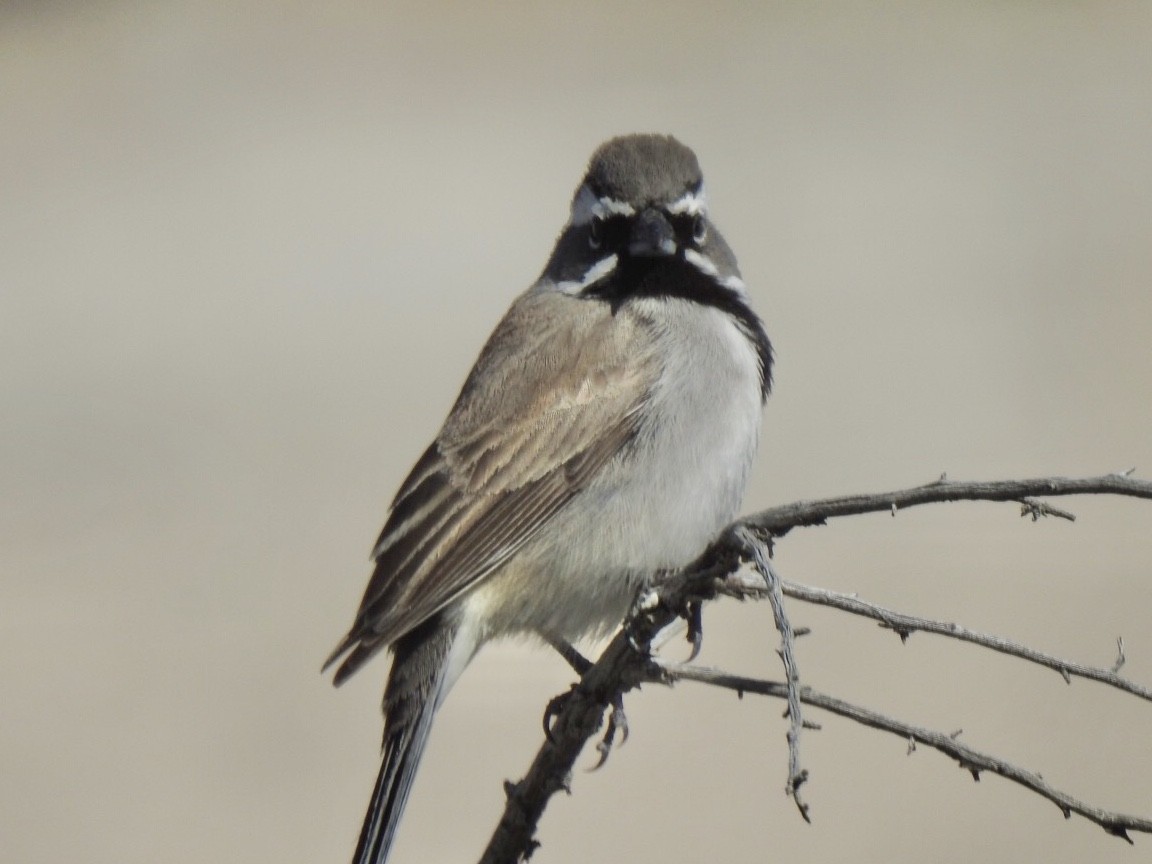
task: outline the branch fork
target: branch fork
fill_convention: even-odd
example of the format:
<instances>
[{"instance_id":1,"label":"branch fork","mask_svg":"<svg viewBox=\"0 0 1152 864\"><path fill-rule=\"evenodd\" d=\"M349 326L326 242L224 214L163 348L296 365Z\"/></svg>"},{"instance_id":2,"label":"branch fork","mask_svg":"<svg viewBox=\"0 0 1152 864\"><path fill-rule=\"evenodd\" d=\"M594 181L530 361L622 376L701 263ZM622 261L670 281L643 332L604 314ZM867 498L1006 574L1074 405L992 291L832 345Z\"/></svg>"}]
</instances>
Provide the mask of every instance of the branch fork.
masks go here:
<instances>
[{"instance_id":1,"label":"branch fork","mask_svg":"<svg viewBox=\"0 0 1152 864\"><path fill-rule=\"evenodd\" d=\"M802 704L815 707L902 737L911 754L918 744L944 752L978 781L982 772L996 773L1052 801L1067 818L1076 813L1096 823L1108 833L1131 842L1130 832L1152 833L1152 819L1102 810L1053 788L1040 776L959 742L960 731L948 734L925 729L843 701L802 685L794 654L795 637L807 631L793 630L784 607L784 596L875 619L905 640L914 632L928 632L967 642L1055 670L1069 682L1073 676L1094 680L1152 702L1152 690L1118 676L1125 659L1123 640L1117 640L1117 658L1109 670L1063 660L1000 637L977 633L957 624L912 616L883 608L854 597L781 580L771 564L772 543L798 527L822 525L833 518L945 502L967 500L1018 502L1023 516L1075 519L1072 513L1034 499L1083 494L1109 494L1152 500L1152 482L1133 478L1133 469L1090 478L1051 477L1017 481L957 482L943 475L929 484L891 492L795 503L762 511L733 523L696 561L653 586L639 598L625 624L560 705L550 732L522 780L505 784L506 809L481 859L482 864L525 861L539 845L534 831L551 795L568 790L572 768L585 743L599 731L606 711L625 693L645 682L696 681L733 690L787 700L789 762L786 790L807 822L810 810L798 792L809 776L799 762L800 735L804 728L820 728L803 717ZM651 657L650 650L660 631L680 618L686 618L695 660L700 638L699 605L720 595L769 600L781 642L778 652L786 676L783 683L743 677L689 663L670 663Z\"/></svg>"}]
</instances>

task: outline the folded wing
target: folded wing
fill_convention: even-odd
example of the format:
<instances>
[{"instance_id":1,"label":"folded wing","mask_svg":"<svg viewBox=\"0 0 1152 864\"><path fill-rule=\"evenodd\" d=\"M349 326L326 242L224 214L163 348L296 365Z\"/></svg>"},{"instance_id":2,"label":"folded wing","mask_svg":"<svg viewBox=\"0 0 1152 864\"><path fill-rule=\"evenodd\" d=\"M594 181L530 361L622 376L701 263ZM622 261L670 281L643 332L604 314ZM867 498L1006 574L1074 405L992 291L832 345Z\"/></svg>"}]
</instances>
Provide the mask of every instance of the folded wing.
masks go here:
<instances>
[{"instance_id":1,"label":"folded wing","mask_svg":"<svg viewBox=\"0 0 1152 864\"><path fill-rule=\"evenodd\" d=\"M549 522L638 431L641 410L660 371L645 323L602 302L549 292L527 294L517 300L489 339L435 442L428 448L400 488L373 554L375 567L353 626L325 666L348 654L334 678L338 685L374 654L433 615L498 568Z\"/></svg>"}]
</instances>

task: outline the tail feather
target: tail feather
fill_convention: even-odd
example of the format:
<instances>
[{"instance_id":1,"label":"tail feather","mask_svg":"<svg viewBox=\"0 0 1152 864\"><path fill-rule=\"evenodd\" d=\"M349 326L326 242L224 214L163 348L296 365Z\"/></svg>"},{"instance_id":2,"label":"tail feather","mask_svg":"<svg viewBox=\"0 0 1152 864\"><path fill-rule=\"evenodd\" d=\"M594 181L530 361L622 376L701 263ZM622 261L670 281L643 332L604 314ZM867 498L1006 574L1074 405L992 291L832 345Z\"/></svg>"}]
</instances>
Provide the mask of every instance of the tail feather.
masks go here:
<instances>
[{"instance_id":1,"label":"tail feather","mask_svg":"<svg viewBox=\"0 0 1152 864\"><path fill-rule=\"evenodd\" d=\"M428 699L422 709L420 720L415 728L407 728L398 734L390 736L385 745L381 766L363 824L353 860L357 864L383 864L387 859L395 838L398 825L408 799L416 772L427 741L436 700Z\"/></svg>"},{"instance_id":2,"label":"tail feather","mask_svg":"<svg viewBox=\"0 0 1152 864\"><path fill-rule=\"evenodd\" d=\"M395 654L384 698L386 722L381 766L366 813L353 860L354 864L384 864L394 842L398 826L410 794L417 770L428 740L437 706L454 678L453 664L449 662L457 631L439 615L402 638L394 647Z\"/></svg>"}]
</instances>

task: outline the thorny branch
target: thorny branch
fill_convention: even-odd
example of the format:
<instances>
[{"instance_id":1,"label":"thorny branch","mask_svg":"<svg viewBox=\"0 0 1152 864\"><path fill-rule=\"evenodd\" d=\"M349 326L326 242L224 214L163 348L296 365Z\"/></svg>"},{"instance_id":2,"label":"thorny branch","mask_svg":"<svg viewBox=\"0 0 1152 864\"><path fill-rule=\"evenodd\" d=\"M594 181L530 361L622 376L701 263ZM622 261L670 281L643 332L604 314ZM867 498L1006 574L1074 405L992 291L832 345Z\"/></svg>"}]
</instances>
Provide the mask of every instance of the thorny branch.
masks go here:
<instances>
[{"instance_id":1,"label":"thorny branch","mask_svg":"<svg viewBox=\"0 0 1152 864\"><path fill-rule=\"evenodd\" d=\"M623 628L576 685L553 721L551 739L544 742L522 780L505 784L506 808L481 859L482 864L525 861L537 846L535 829L550 797L561 789L567 791L572 768L584 745L599 730L605 710L622 695L645 681L668 680L669 672L650 657L650 647L659 632L680 617L690 616L692 606L720 595L761 596L771 592L771 575L755 580L740 570L742 563L755 560L758 551L797 527L823 525L831 518L875 512L892 512L913 506L959 500L1010 501L1021 503L1021 514L1036 519L1049 514L1072 520L1072 514L1033 499L1044 497L1090 494L1122 495L1152 500L1152 482L1133 479L1133 469L1093 478L1043 478L1015 481L955 482L943 475L935 482L905 490L796 503L765 510L737 521L693 564L640 595ZM1127 831L1152 832L1152 820L1116 814L1094 808L1051 788L1037 775L970 749L952 737L886 718L791 682L781 685L726 676L747 685L733 689L761 692L751 685L780 688L771 695L794 698L942 750L977 775L984 770L996 772L1052 800L1067 815L1075 812L1101 825L1107 832L1129 839ZM1014 644L945 624L888 612L845 595L831 603L832 593L780 582L782 594L874 617L903 634L918 630L952 636L1054 668L1064 674L1093 678L1147 699L1146 688L1129 685L1117 676L1124 650L1111 672L1065 662ZM790 747L790 792L800 770ZM802 723L797 709L790 719ZM807 809L797 798L802 814ZM782 642L789 641L781 629Z\"/></svg>"},{"instance_id":2,"label":"thorny branch","mask_svg":"<svg viewBox=\"0 0 1152 864\"><path fill-rule=\"evenodd\" d=\"M1124 691L1146 701L1152 701L1152 689L1128 680L1117 674L1124 661L1123 640L1118 638L1118 652L1117 662L1112 669L1094 667L1062 659L1001 637L973 631L955 623L922 618L890 610L860 599L855 596L785 581L781 585L784 595L806 602L826 606L857 615L874 619L895 632L902 640L919 631L941 635L975 644L1049 668L1059 673L1069 685L1073 676L1094 680Z\"/></svg>"},{"instance_id":3,"label":"thorny branch","mask_svg":"<svg viewBox=\"0 0 1152 864\"><path fill-rule=\"evenodd\" d=\"M1074 812L1099 825L1107 832L1133 843L1128 831L1152 832L1152 819L1112 812L1091 806L1051 786L1038 774L1021 769L994 756L976 750L960 742L958 735L941 733L895 719L804 686L800 688L800 699L806 704L846 717L863 725L889 732L900 737L935 749L954 759L978 781L982 772L992 772L1023 786L1053 802L1068 819ZM691 680L729 689L741 694L752 693L785 699L789 698L789 688L784 684L732 675L713 669L685 664L661 664L665 673L673 679Z\"/></svg>"},{"instance_id":4,"label":"thorny branch","mask_svg":"<svg viewBox=\"0 0 1152 864\"><path fill-rule=\"evenodd\" d=\"M1021 502L1039 496L1060 496L1090 494L1107 494L1152 499L1152 482L1131 478L1134 468L1094 478L1077 478L1055 477L1014 481L962 482L948 480L946 475L931 483L908 489L885 493L858 495L807 502L803 501L768 509L740 520L739 523L779 538L794 528L825 524L831 518L877 512L893 512L913 506L934 503L969 500ZM1032 511L1027 509L1022 515L1031 515Z\"/></svg>"},{"instance_id":5,"label":"thorny branch","mask_svg":"<svg viewBox=\"0 0 1152 864\"><path fill-rule=\"evenodd\" d=\"M808 778L807 771L800 768L799 741L804 724L801 708L800 685L800 676L794 653L794 633L784 607L782 588L782 582L768 558L763 543L750 532L739 528L735 531L751 554L755 568L765 582L777 629L781 637L781 645L778 651L786 676L787 710L790 726L787 736L789 752L788 779L785 790L794 801L805 822L810 822L809 807L801 797L799 788Z\"/></svg>"}]
</instances>

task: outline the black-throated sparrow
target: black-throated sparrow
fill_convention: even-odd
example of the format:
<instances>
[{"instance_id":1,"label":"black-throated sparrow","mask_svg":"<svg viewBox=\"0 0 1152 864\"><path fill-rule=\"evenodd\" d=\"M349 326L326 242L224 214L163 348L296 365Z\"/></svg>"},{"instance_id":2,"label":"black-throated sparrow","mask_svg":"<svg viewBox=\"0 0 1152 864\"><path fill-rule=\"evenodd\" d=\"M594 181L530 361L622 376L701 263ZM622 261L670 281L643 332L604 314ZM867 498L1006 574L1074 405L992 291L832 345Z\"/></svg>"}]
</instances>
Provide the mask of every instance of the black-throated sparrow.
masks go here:
<instances>
[{"instance_id":1,"label":"black-throated sparrow","mask_svg":"<svg viewBox=\"0 0 1152 864\"><path fill-rule=\"evenodd\" d=\"M437 707L482 644L493 637L530 632L555 645L616 628L644 578L691 562L738 512L758 440L762 405L770 390L772 351L759 317L752 311L733 254L708 217L701 172L694 153L670 136L632 135L610 140L595 151L544 273L513 304L484 347L443 427L400 488L373 553L375 567L353 625L324 666L344 658L334 678L338 685L382 648L395 654L384 698L385 726L382 763L356 851L355 862L377 864L387 859Z\"/></svg>"}]
</instances>

